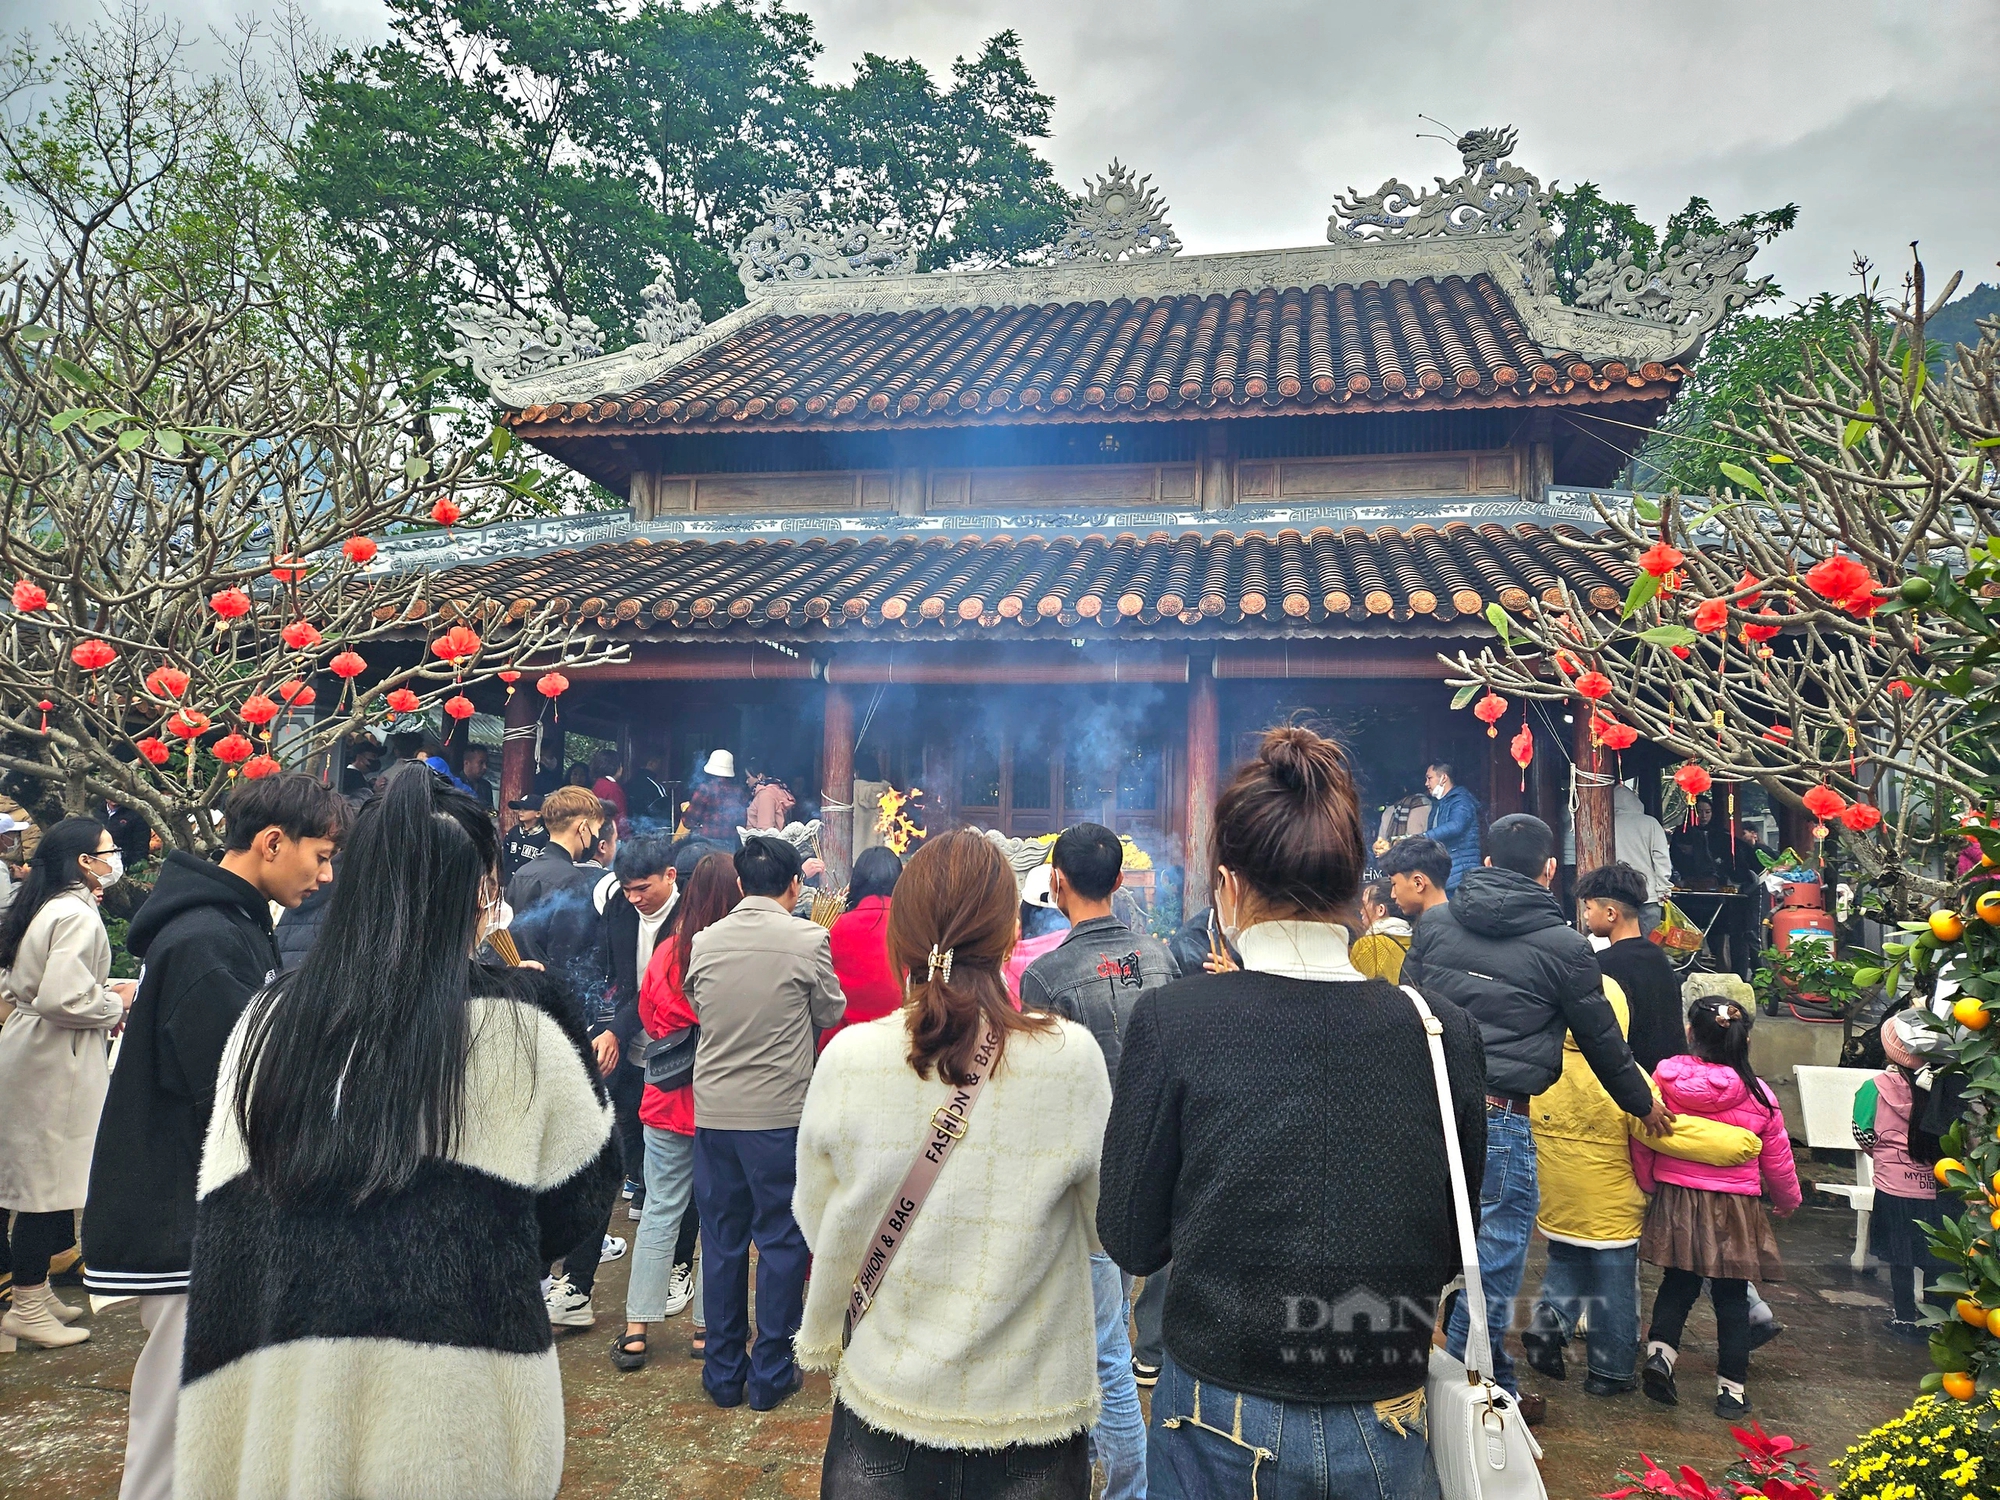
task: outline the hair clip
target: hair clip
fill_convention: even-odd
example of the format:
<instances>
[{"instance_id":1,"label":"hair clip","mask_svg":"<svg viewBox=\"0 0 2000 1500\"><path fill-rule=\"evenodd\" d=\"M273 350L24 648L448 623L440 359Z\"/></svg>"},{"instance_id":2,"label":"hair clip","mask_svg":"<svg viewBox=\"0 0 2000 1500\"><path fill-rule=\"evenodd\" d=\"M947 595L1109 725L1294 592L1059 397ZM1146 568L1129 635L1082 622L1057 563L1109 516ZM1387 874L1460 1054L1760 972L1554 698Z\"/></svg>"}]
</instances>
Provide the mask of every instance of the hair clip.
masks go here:
<instances>
[{"instance_id":1,"label":"hair clip","mask_svg":"<svg viewBox=\"0 0 2000 1500\"><path fill-rule=\"evenodd\" d=\"M947 948L941 951L934 942L928 957L927 983L941 978L943 982L948 984L951 979L954 949Z\"/></svg>"}]
</instances>

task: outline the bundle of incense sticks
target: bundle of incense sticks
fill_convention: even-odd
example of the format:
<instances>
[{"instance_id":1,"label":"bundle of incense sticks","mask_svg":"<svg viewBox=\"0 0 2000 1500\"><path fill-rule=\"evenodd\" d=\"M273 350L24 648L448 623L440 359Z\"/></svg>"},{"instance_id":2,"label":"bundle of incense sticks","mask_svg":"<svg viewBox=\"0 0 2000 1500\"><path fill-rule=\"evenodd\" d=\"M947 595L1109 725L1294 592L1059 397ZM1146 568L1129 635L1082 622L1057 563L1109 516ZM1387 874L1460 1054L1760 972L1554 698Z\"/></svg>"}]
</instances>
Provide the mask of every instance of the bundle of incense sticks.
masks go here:
<instances>
[{"instance_id":1,"label":"bundle of incense sticks","mask_svg":"<svg viewBox=\"0 0 2000 1500\"><path fill-rule=\"evenodd\" d=\"M517 947L509 932L503 928L495 928L488 934L487 943L506 965L512 967L520 966L521 958Z\"/></svg>"}]
</instances>

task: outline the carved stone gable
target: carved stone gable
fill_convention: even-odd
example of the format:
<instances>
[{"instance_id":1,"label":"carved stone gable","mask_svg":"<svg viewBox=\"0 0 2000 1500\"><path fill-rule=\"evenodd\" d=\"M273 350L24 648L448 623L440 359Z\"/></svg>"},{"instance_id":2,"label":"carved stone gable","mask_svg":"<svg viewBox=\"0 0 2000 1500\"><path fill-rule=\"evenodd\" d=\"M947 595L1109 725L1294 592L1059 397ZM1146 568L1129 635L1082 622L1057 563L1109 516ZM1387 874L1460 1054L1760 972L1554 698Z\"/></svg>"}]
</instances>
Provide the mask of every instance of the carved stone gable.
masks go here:
<instances>
[{"instance_id":1,"label":"carved stone gable","mask_svg":"<svg viewBox=\"0 0 2000 1500\"><path fill-rule=\"evenodd\" d=\"M1096 258L1111 262L1158 256L1170 257L1179 253L1182 244L1166 220L1167 204L1151 186L1150 176L1135 179L1133 172L1114 159L1107 173L1098 177L1068 222L1067 230L1055 249L1061 259Z\"/></svg>"},{"instance_id":2,"label":"carved stone gable","mask_svg":"<svg viewBox=\"0 0 2000 1500\"><path fill-rule=\"evenodd\" d=\"M588 316L569 317L550 309L527 316L472 302L455 306L445 323L458 337L448 356L453 363L469 366L476 378L490 387L597 357L603 352L601 332Z\"/></svg>"},{"instance_id":3,"label":"carved stone gable","mask_svg":"<svg viewBox=\"0 0 2000 1500\"><path fill-rule=\"evenodd\" d=\"M1713 235L1682 239L1642 262L1628 250L1615 259L1601 258L1579 277L1576 286L1576 306L1672 327L1677 331L1698 336L1711 330L1728 312L1768 294L1772 278L1746 281L1743 270L1756 253L1757 239L1752 230L1738 226Z\"/></svg>"},{"instance_id":4,"label":"carved stone gable","mask_svg":"<svg viewBox=\"0 0 2000 1500\"><path fill-rule=\"evenodd\" d=\"M662 352L702 331L705 320L701 307L695 299L679 300L672 265L661 257L656 259L658 275L642 292L643 303L637 342L654 351Z\"/></svg>"}]
</instances>

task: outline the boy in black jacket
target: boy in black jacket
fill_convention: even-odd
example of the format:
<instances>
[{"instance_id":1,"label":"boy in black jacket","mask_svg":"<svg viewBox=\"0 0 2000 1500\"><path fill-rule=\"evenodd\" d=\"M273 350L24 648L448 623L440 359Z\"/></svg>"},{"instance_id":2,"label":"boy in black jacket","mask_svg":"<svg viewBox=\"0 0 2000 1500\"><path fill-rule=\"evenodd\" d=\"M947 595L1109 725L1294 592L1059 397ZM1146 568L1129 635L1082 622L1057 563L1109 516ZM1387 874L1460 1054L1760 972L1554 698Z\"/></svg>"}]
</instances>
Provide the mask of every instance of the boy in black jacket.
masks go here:
<instances>
[{"instance_id":1,"label":"boy in black jacket","mask_svg":"<svg viewBox=\"0 0 2000 1500\"><path fill-rule=\"evenodd\" d=\"M269 905L293 908L332 877L332 857L348 810L344 799L309 776L293 773L239 782L225 808L225 852L215 865L178 850L167 857L152 894L131 921L126 947L142 961L140 982L98 1129L83 1224L87 1288L99 1296L137 1295L147 1338L132 1379L128 1444L119 1500L167 1500L172 1490L174 1433L199 1163L224 1045L251 996L280 967Z\"/></svg>"}]
</instances>

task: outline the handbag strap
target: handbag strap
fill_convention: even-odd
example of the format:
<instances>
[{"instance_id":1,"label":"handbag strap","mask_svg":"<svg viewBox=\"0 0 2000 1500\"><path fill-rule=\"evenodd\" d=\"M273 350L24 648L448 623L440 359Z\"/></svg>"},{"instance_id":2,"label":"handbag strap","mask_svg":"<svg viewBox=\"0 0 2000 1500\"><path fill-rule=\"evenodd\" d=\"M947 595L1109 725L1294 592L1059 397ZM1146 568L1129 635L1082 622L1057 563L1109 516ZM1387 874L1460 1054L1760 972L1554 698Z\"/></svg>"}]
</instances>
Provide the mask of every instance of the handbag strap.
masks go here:
<instances>
[{"instance_id":1,"label":"handbag strap","mask_svg":"<svg viewBox=\"0 0 2000 1500\"><path fill-rule=\"evenodd\" d=\"M1489 1330L1469 1194L1442 1039L1443 1027L1418 991L1407 985L1401 987L1419 1012L1426 1035L1445 1142L1469 1322L1464 1361L1470 1383L1479 1384L1483 1378L1481 1372L1490 1362Z\"/></svg>"},{"instance_id":2,"label":"handbag strap","mask_svg":"<svg viewBox=\"0 0 2000 1500\"><path fill-rule=\"evenodd\" d=\"M853 1280L849 1303L843 1321L843 1349L870 1308L886 1273L956 1143L964 1137L968 1118L1000 1049L998 1033L988 1020L972 1057L968 1081L955 1087L946 1102L934 1111L916 1157L878 1223Z\"/></svg>"}]
</instances>

